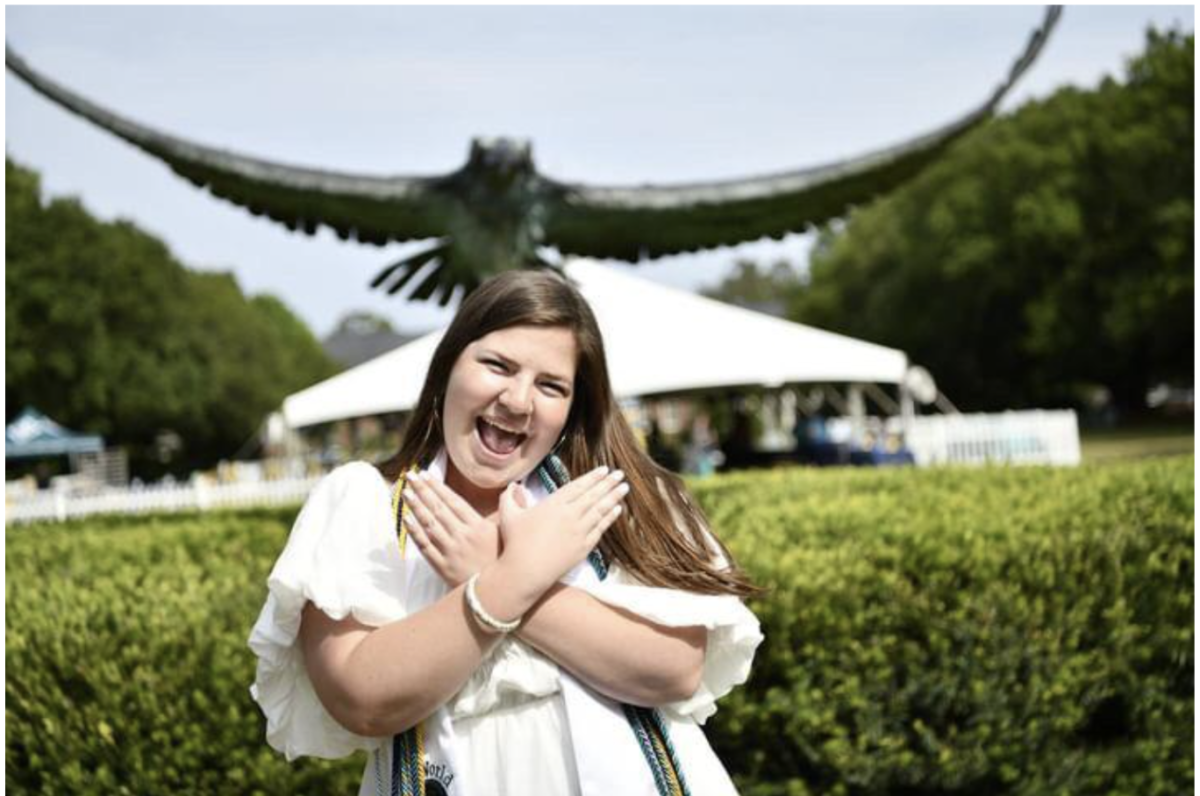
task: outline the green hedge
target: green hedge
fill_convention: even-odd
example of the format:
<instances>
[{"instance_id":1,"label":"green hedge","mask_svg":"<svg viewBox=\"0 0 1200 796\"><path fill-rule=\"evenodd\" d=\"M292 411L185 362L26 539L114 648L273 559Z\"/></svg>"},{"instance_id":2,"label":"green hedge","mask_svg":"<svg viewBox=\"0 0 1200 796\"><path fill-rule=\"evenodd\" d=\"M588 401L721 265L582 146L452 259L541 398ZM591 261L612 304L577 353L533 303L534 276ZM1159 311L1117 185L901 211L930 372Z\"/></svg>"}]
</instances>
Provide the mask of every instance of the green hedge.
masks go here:
<instances>
[{"instance_id":1,"label":"green hedge","mask_svg":"<svg viewBox=\"0 0 1200 796\"><path fill-rule=\"evenodd\" d=\"M305 761L290 765L264 743L265 722L248 692L256 664L245 642L265 598L265 579L289 531L294 510L103 519L8 529L6 565L6 782L10 792L104 794L229 793L246 794L357 793L362 761Z\"/></svg>"},{"instance_id":2,"label":"green hedge","mask_svg":"<svg viewBox=\"0 0 1200 796\"><path fill-rule=\"evenodd\" d=\"M723 476L696 484L696 494L743 564L773 591L753 604L767 633L750 682L726 699L706 729L746 796L774 794L1176 794L1193 790L1193 458L1188 457L1072 470L780 471ZM356 793L364 759L286 763L263 739L264 721L248 693L255 662L244 642L265 596L265 578L290 528L294 510L104 519L14 528L6 531L6 785L20 793Z\"/></svg>"},{"instance_id":3,"label":"green hedge","mask_svg":"<svg viewBox=\"0 0 1200 796\"><path fill-rule=\"evenodd\" d=\"M748 568L775 588L754 606L768 635L749 685L725 701L711 736L723 757L734 765L745 796L772 794L1176 794L1192 792L1194 461L1186 458L1073 470L1011 469L819 473L797 471L728 477L700 491L705 505Z\"/></svg>"}]
</instances>

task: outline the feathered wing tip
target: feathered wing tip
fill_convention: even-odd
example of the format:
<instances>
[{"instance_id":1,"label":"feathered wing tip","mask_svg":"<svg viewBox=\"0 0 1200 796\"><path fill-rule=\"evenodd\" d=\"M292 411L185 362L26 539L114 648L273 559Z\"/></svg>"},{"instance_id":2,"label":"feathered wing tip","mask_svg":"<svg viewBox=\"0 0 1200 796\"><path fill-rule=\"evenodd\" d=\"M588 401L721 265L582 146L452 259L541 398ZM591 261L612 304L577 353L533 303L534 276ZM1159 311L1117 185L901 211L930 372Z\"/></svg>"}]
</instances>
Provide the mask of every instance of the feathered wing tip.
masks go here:
<instances>
[{"instance_id":1,"label":"feathered wing tip","mask_svg":"<svg viewBox=\"0 0 1200 796\"><path fill-rule=\"evenodd\" d=\"M389 295L394 295L404 288L428 263L435 262L433 272L440 271L442 263L449 250L449 242L444 239L432 246L407 256L384 268L370 282L370 289L383 289ZM428 279L421 282L423 288Z\"/></svg>"},{"instance_id":2,"label":"feathered wing tip","mask_svg":"<svg viewBox=\"0 0 1200 796\"><path fill-rule=\"evenodd\" d=\"M430 247L406 256L382 269L370 282L370 288L384 290L387 295L394 295L411 285L411 289L405 297L409 300L429 300L435 298L440 306L447 306L458 288L462 288L462 297L468 295L482 283L478 268L473 264L466 268L461 252L456 251L450 238L443 238ZM536 252L520 260L520 266L533 270L548 270L573 283L561 265Z\"/></svg>"},{"instance_id":3,"label":"feathered wing tip","mask_svg":"<svg viewBox=\"0 0 1200 796\"><path fill-rule=\"evenodd\" d=\"M408 300L426 301L435 298L440 306L447 306L459 284L472 290L477 282L470 273L457 273L453 265L455 258L454 251L449 239L441 239L437 244L407 256L382 269L369 284L371 289L383 289L388 296L397 294L407 286L413 286L406 296Z\"/></svg>"},{"instance_id":4,"label":"feathered wing tip","mask_svg":"<svg viewBox=\"0 0 1200 796\"><path fill-rule=\"evenodd\" d=\"M443 307L448 304L457 285L455 280L449 277L452 270L452 252L448 249L441 256L432 260L432 265L408 295L408 300L428 301L436 298L438 305Z\"/></svg>"},{"instance_id":5,"label":"feathered wing tip","mask_svg":"<svg viewBox=\"0 0 1200 796\"><path fill-rule=\"evenodd\" d=\"M427 301L435 298L441 307L449 304L457 288L462 287L467 294L479 285L479 280L473 269L463 268L459 262L461 255L456 252L449 238L443 238L430 247L406 256L381 270L371 281L370 288L384 290L389 295L394 295L411 285L406 297L409 301Z\"/></svg>"}]
</instances>

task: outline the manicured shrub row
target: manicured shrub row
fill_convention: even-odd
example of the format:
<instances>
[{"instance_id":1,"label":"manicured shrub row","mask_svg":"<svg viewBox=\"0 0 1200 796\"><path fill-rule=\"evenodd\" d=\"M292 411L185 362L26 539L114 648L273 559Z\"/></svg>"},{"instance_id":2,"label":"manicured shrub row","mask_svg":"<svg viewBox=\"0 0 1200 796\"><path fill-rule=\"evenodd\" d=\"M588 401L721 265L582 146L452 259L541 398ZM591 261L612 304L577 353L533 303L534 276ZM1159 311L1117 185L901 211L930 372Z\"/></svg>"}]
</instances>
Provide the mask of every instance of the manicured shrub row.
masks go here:
<instances>
[{"instance_id":1,"label":"manicured shrub row","mask_svg":"<svg viewBox=\"0 0 1200 796\"><path fill-rule=\"evenodd\" d=\"M303 760L291 765L264 743L265 722L248 691L256 665L245 641L264 599L266 576L287 535L295 509L283 511L170 515L141 519L113 518L10 529L7 534L6 581L6 781L10 793L145 795L179 793L278 794L356 794L363 766L358 760L329 761Z\"/></svg>"},{"instance_id":2,"label":"manicured shrub row","mask_svg":"<svg viewBox=\"0 0 1200 796\"><path fill-rule=\"evenodd\" d=\"M775 794L1127 794L1131 796L1190 793L1193 788L1193 613L1194 459L1190 457L1075 470L1015 469L913 471L778 472L727 477L698 490L706 508L745 566L774 588L753 606L767 632L751 681L724 702L710 734L722 757L734 764L744 796Z\"/></svg>"},{"instance_id":3,"label":"manicured shrub row","mask_svg":"<svg viewBox=\"0 0 1200 796\"><path fill-rule=\"evenodd\" d=\"M1193 789L1193 458L1186 457L1074 470L776 471L725 476L695 484L696 495L739 559L772 592L752 604L767 632L750 682L726 699L706 729L746 796L785 794L1176 794ZM287 762L264 743L264 721L247 693L255 662L244 642L265 596L265 578L295 516L293 510L109 519L15 528L6 533L6 785L20 793L356 793L365 759Z\"/></svg>"}]
</instances>

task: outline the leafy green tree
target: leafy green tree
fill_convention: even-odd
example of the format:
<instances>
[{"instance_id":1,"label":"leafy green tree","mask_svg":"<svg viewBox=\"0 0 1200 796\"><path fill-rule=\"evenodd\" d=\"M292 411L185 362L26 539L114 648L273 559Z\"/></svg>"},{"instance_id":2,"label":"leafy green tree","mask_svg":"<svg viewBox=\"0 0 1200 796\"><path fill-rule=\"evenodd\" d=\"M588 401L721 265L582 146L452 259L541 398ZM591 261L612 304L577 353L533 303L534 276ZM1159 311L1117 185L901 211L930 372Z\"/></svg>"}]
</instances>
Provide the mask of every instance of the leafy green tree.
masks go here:
<instances>
[{"instance_id":1,"label":"leafy green tree","mask_svg":"<svg viewBox=\"0 0 1200 796\"><path fill-rule=\"evenodd\" d=\"M74 198L42 202L38 175L6 159L6 398L10 415L30 404L70 427L104 435L109 444L128 447L134 473L154 477L166 470L182 473L234 454L284 396L336 371L311 333L280 301L267 295L246 299L231 274L189 271L175 261L164 244L127 221L97 222ZM177 459L159 462L154 440L163 432L177 433L184 443Z\"/></svg>"},{"instance_id":2,"label":"leafy green tree","mask_svg":"<svg viewBox=\"0 0 1200 796\"><path fill-rule=\"evenodd\" d=\"M705 296L736 305L753 308L769 308L780 302L781 298L795 291L803 284L801 275L788 260L779 260L769 267L760 268L754 261L744 259L736 262L734 272L729 274L715 287L702 291Z\"/></svg>"},{"instance_id":3,"label":"leafy green tree","mask_svg":"<svg viewBox=\"0 0 1200 796\"><path fill-rule=\"evenodd\" d=\"M1124 80L1105 79L1094 91L1065 88L971 134L918 178L888 197L853 212L839 228L824 228L813 251L809 284L793 291L788 313L799 320L906 350L914 361L931 368L944 391L962 407L985 409L1074 403L1082 386L1105 385L1122 411L1141 411L1147 388L1160 381L1193 383L1194 36L1148 31L1145 52L1128 63Z\"/></svg>"},{"instance_id":4,"label":"leafy green tree","mask_svg":"<svg viewBox=\"0 0 1200 796\"><path fill-rule=\"evenodd\" d=\"M336 325L333 334L346 333L361 335L392 332L396 331L392 323L387 317L368 310L353 310L343 315Z\"/></svg>"}]
</instances>

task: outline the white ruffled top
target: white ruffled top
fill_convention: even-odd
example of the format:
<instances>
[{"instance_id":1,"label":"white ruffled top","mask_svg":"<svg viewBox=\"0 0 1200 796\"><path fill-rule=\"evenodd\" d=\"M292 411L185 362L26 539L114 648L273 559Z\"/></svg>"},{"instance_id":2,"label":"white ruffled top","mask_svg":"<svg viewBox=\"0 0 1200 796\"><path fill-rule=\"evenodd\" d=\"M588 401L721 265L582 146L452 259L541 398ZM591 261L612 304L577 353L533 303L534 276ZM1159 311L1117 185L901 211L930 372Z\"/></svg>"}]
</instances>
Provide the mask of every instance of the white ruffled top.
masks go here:
<instances>
[{"instance_id":1,"label":"white ruffled top","mask_svg":"<svg viewBox=\"0 0 1200 796\"><path fill-rule=\"evenodd\" d=\"M267 579L268 597L247 641L258 659L256 680L249 690L267 718L267 742L291 760L303 755L337 759L358 750L375 751L386 739L355 735L333 719L321 704L308 677L297 638L304 603L311 601L334 620L349 616L374 627L401 620L414 608L431 602L445 587L412 545L402 559L391 507L391 487L374 466L361 461L340 466L317 485L298 516L284 549ZM557 664L512 635L497 645L449 704L455 728L469 752L472 781L493 783L503 792L533 787L532 792L576 792L569 733L565 728ZM755 651L762 638L758 620L736 597L703 595L640 585L614 564L605 580L587 590L597 598L665 626L705 626L709 632L701 685L690 698L663 707L672 717L703 723L716 711L716 701L747 679ZM503 741L517 730L532 753L527 761L517 761ZM444 453L428 472L443 476ZM540 484L527 484L536 499L544 496ZM547 743L564 751L559 755Z\"/></svg>"}]
</instances>

